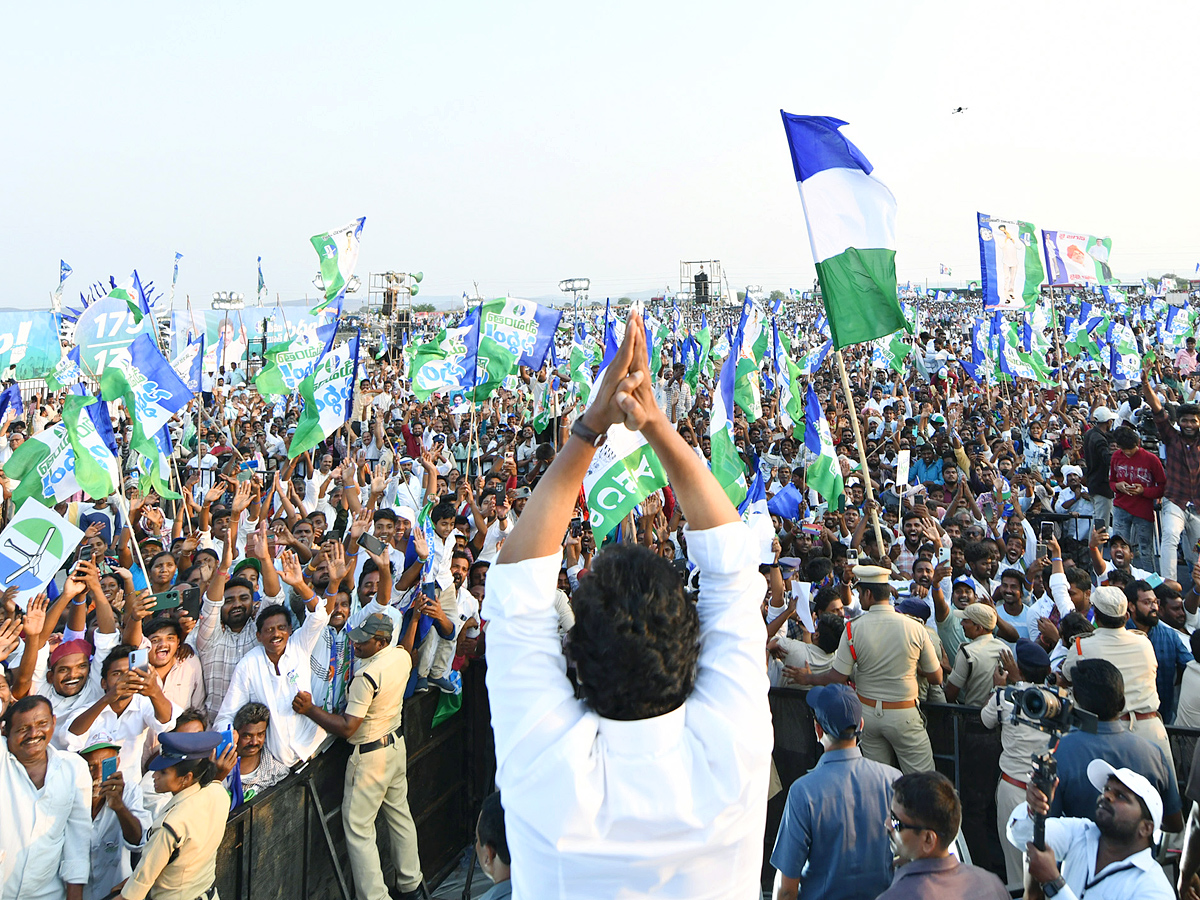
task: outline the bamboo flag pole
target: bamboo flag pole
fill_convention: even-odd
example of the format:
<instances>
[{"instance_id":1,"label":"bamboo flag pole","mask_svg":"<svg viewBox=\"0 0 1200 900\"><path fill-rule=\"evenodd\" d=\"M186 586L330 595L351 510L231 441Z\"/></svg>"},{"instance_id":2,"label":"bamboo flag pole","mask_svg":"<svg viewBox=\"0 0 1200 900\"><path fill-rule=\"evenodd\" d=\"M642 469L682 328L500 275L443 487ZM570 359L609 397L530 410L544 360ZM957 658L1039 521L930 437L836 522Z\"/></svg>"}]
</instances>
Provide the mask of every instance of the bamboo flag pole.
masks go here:
<instances>
[{"instance_id":1,"label":"bamboo flag pole","mask_svg":"<svg viewBox=\"0 0 1200 900\"><path fill-rule=\"evenodd\" d=\"M848 377L841 350L836 348L834 353L849 411L863 478L865 494L880 556L886 557L888 548L884 543L867 462L864 444Z\"/></svg>"}]
</instances>

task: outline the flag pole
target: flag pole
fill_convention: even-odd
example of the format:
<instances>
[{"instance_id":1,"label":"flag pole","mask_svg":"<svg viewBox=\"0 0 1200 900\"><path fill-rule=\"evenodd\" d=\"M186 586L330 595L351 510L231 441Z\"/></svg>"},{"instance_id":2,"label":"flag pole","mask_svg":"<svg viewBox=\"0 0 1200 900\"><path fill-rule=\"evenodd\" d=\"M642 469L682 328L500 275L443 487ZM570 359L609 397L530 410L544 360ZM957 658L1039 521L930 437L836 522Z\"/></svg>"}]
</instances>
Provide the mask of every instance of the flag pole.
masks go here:
<instances>
[{"instance_id":1,"label":"flag pole","mask_svg":"<svg viewBox=\"0 0 1200 900\"><path fill-rule=\"evenodd\" d=\"M121 458L120 445L118 445L118 452L114 455L118 474L117 492L120 499L126 527L130 529L131 541L140 567L149 585L149 571L145 563L134 531L130 513L129 503L125 494L124 479L124 473ZM98 385L99 381L89 366L84 362L81 354L80 363ZM122 397L122 407L128 415L129 411L126 406Z\"/></svg>"},{"instance_id":2,"label":"flag pole","mask_svg":"<svg viewBox=\"0 0 1200 900\"><path fill-rule=\"evenodd\" d=\"M865 495L881 558L887 558L887 548L884 543L875 502L860 426L847 372L844 363L841 348L833 350L836 360L844 393L849 411L863 478Z\"/></svg>"}]
</instances>

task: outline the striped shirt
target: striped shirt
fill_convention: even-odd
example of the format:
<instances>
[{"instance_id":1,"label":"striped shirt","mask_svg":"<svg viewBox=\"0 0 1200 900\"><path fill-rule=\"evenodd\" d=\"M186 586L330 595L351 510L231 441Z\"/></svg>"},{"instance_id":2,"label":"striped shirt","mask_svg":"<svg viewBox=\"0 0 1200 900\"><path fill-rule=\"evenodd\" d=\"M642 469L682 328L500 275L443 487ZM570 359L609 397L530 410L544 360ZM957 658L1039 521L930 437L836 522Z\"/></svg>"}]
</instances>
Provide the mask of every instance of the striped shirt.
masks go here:
<instances>
[{"instance_id":1,"label":"striped shirt","mask_svg":"<svg viewBox=\"0 0 1200 900\"><path fill-rule=\"evenodd\" d=\"M220 708L237 665L249 651L258 645L256 628L253 620L249 619L240 632L233 632L220 621L223 602L219 604L205 598L202 605L200 619L193 632L195 636L195 648L201 663L206 693L206 708L210 725Z\"/></svg>"}]
</instances>

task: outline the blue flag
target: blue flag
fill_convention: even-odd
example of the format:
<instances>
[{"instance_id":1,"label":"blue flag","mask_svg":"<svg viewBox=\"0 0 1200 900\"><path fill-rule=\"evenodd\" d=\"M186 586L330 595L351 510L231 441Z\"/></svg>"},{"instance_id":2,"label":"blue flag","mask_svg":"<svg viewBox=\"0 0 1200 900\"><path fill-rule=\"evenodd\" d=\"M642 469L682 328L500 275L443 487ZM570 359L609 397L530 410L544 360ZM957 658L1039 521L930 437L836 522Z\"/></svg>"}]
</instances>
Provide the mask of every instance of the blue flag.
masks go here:
<instances>
[{"instance_id":1,"label":"blue flag","mask_svg":"<svg viewBox=\"0 0 1200 900\"><path fill-rule=\"evenodd\" d=\"M23 414L24 409L19 386L15 383L5 388L0 394L0 422L2 422L11 409L14 416L19 416Z\"/></svg>"},{"instance_id":2,"label":"blue flag","mask_svg":"<svg viewBox=\"0 0 1200 900\"><path fill-rule=\"evenodd\" d=\"M790 483L767 501L768 511L785 519L794 520L798 519L800 515L800 506L802 498L799 491L793 484Z\"/></svg>"},{"instance_id":3,"label":"blue flag","mask_svg":"<svg viewBox=\"0 0 1200 900\"><path fill-rule=\"evenodd\" d=\"M61 292L61 287L63 283L73 270L65 261L60 259L60 294Z\"/></svg>"}]
</instances>

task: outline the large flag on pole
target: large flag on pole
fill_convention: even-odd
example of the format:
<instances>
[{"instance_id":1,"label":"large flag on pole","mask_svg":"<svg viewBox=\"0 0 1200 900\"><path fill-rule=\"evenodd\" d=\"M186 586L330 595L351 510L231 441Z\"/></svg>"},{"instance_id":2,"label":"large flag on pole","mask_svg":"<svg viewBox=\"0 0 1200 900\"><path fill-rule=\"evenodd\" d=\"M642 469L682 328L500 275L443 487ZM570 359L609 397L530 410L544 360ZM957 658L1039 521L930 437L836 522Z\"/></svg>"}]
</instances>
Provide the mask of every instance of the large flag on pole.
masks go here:
<instances>
[{"instance_id":1,"label":"large flag on pole","mask_svg":"<svg viewBox=\"0 0 1200 900\"><path fill-rule=\"evenodd\" d=\"M100 381L103 398L108 401L122 398L133 421L133 436L131 447L146 456L156 460L160 451L153 436L169 422L173 415L183 409L194 394L158 350L153 338L148 333L142 333L129 345L129 355L117 355L110 359L101 374Z\"/></svg>"},{"instance_id":2,"label":"large flag on pole","mask_svg":"<svg viewBox=\"0 0 1200 900\"><path fill-rule=\"evenodd\" d=\"M873 167L859 149L838 131L847 122L827 116L793 116L781 110L797 183L800 190L814 260L835 348L865 342L909 327L898 304L895 264L895 199L888 188L872 175Z\"/></svg>"},{"instance_id":3,"label":"large flag on pole","mask_svg":"<svg viewBox=\"0 0 1200 900\"><path fill-rule=\"evenodd\" d=\"M807 389L805 419L805 445L818 459L807 469L807 484L816 491L829 505L830 510L838 508L844 492L844 481L828 423L823 414L815 391L810 384Z\"/></svg>"},{"instance_id":4,"label":"large flag on pole","mask_svg":"<svg viewBox=\"0 0 1200 900\"><path fill-rule=\"evenodd\" d=\"M365 222L365 217L361 217L340 228L314 236L310 240L319 257L322 278L324 283L324 297L312 309L313 313L319 312L343 293L354 271L357 262L361 235Z\"/></svg>"},{"instance_id":5,"label":"large flag on pole","mask_svg":"<svg viewBox=\"0 0 1200 900\"><path fill-rule=\"evenodd\" d=\"M717 388L713 395L709 429L711 465L711 471L734 506L740 505L747 492L747 484L744 464L738 454L733 434L734 388L738 356L735 348L724 360L721 368Z\"/></svg>"},{"instance_id":6,"label":"large flag on pole","mask_svg":"<svg viewBox=\"0 0 1200 900\"><path fill-rule=\"evenodd\" d=\"M299 392L304 401L303 411L297 423L297 427L289 446L289 458L294 459L302 453L315 447L349 419L357 368L360 334L356 334L347 344L333 350L318 363L311 374L300 383Z\"/></svg>"},{"instance_id":7,"label":"large flag on pole","mask_svg":"<svg viewBox=\"0 0 1200 900\"><path fill-rule=\"evenodd\" d=\"M54 293L55 297L56 303L61 299L65 281L73 270L65 261L60 259L60 282Z\"/></svg>"}]
</instances>

